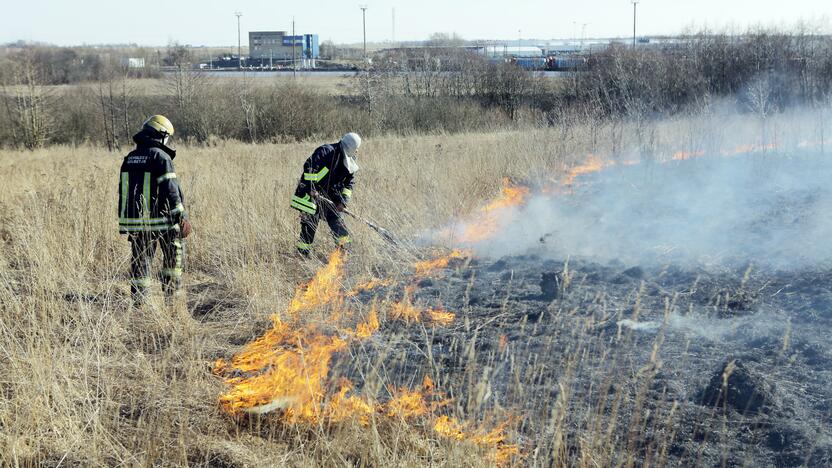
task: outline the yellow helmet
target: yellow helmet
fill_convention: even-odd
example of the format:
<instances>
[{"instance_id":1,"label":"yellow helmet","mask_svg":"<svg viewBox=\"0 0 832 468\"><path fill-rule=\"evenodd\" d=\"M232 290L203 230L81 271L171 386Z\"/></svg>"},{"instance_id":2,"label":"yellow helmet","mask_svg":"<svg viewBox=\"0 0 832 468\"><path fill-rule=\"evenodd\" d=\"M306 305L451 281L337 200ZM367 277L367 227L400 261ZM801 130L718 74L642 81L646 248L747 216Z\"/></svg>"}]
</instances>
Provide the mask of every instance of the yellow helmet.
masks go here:
<instances>
[{"instance_id":1,"label":"yellow helmet","mask_svg":"<svg viewBox=\"0 0 832 468\"><path fill-rule=\"evenodd\" d=\"M153 115L146 120L142 125L142 129L152 129L160 133L164 136L172 136L174 133L174 128L171 122L167 118L162 115Z\"/></svg>"}]
</instances>

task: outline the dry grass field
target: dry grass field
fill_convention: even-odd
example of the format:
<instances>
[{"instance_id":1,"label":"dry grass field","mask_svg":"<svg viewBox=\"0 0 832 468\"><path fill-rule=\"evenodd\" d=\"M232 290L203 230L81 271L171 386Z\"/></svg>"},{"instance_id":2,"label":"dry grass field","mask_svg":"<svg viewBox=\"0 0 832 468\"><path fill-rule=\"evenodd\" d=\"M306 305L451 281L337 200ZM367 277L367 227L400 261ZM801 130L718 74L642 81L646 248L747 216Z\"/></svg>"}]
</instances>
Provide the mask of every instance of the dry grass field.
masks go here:
<instances>
[{"instance_id":1,"label":"dry grass field","mask_svg":"<svg viewBox=\"0 0 832 468\"><path fill-rule=\"evenodd\" d=\"M169 310L159 303L143 311L130 311L127 279L129 247L116 229L117 173L122 156L92 147L55 147L34 152L3 152L0 167L6 184L0 200L0 301L2 312L2 399L0 403L0 452L4 464L182 464L200 461L203 453L224 453L236 462L254 465L343 463L353 451L363 451L377 432L357 433L348 430L317 434L286 433L264 439L240 429L221 412L216 402L224 386L209 370L213 360L230 354L268 328L269 316L285 308L296 286L310 279L333 246L324 226L316 247L320 259L301 262L293 255L298 216L287 206L302 163L316 144L250 146L231 142L210 148L180 148L176 162L195 232L187 246L188 309ZM564 145L551 145L555 132L377 139L362 147L360 175L353 207L407 239L478 206L499 192L500 180L505 176L521 178L560 166L571 151ZM406 268L423 253L415 246L391 250L369 230L352 222L356 246L352 259L356 279L370 277L374 267ZM397 442L382 440L366 461L378 465L422 463ZM438 448L437 461L467 455L450 445ZM403 444L424 444L417 438L402 427ZM194 318L193 310L203 310L203 318Z\"/></svg>"},{"instance_id":2,"label":"dry grass field","mask_svg":"<svg viewBox=\"0 0 832 468\"><path fill-rule=\"evenodd\" d=\"M287 206L302 163L319 142L272 145L221 143L211 147L180 147L175 163L195 232L187 243L185 286L188 300L167 308L158 296L143 310L131 310L127 280L129 249L126 239L117 234L116 213L119 155L88 146L0 152L0 174L5 184L0 196L0 392L0 462L5 465L252 466L477 466L494 463L493 454L477 445L435 435L420 424L390 417L301 425L282 423L276 415L240 418L227 415L218 402L227 386L211 372L215 360L233 355L272 326L271 316L286 310L297 288L322 268L334 246L323 225L311 260L299 260L294 254L298 215ZM402 277L412 276L413 263L433 255L423 239L456 218L468 216L499 195L504 178L531 184L558 178L592 154L614 155L617 148L646 148L669 157L676 151L721 144L711 130L719 126L734 139L740 131L708 119L668 121L647 130L625 125L470 134L370 138L361 149L360 166L352 209L392 230L403 242L391 247L358 221L349 221L356 242L348 260L348 287L377 276ZM612 415L586 406L587 438L571 439L563 411L570 398L581 401L582 394L569 395L569 378L580 355L598 346L589 327L562 332L587 339L591 347L566 352L560 396L552 399L549 413L537 416L547 423L546 448L537 452L535 440L520 440L521 455L512 462L545 465L633 463L636 448L612 434L627 405L618 400ZM489 363L537 359L523 353L522 336L507 355L486 357ZM466 417L472 421L484 420L486 409L470 395L453 395L460 401L468 400ZM521 375L516 381L499 383L522 395ZM676 408L653 414L671 423ZM661 440L656 442L659 464L667 460ZM644 394L635 392L635 411L642 408ZM415 325L415 333L431 334L429 326ZM359 348L354 361L371 361ZM453 381L454 375L437 375L436 382ZM473 377L472 392L481 391L479 377ZM312 312L303 319L314 323L322 315ZM471 331L469 348L473 354L477 334ZM758 131L752 126L745 130L752 139ZM379 387L393 383L377 377ZM467 318L456 329L468 330Z\"/></svg>"},{"instance_id":3,"label":"dry grass field","mask_svg":"<svg viewBox=\"0 0 832 468\"><path fill-rule=\"evenodd\" d=\"M306 74L300 71L297 77L293 77L290 72L277 75L266 73L250 72L246 73L247 85L255 88L279 86L289 83L296 83L311 91L317 92L324 95L337 96L349 94L351 77L340 73L328 73ZM141 79L129 78L123 81L117 77L113 85L116 93L120 93L124 85L129 96L138 97L165 95L170 92L171 85L170 78L145 78ZM97 94L101 88L107 91L107 83L100 83L87 82L74 84L45 86L42 88L56 97L79 92L86 92ZM220 86L231 85L242 86L242 80L235 70L224 75L222 72L204 73L203 83ZM15 93L22 89L22 86L8 86L5 91Z\"/></svg>"}]
</instances>

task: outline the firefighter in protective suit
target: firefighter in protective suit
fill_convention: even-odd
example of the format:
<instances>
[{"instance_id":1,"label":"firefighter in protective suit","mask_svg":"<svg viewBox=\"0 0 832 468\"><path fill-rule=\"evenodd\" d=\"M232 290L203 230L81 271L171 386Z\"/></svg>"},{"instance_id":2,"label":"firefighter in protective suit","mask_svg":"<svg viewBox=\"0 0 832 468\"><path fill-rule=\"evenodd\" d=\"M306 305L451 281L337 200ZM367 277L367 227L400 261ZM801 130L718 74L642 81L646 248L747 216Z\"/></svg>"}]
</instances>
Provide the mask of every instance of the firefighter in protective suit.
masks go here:
<instances>
[{"instance_id":1,"label":"firefighter in protective suit","mask_svg":"<svg viewBox=\"0 0 832 468\"><path fill-rule=\"evenodd\" d=\"M176 152L167 145L174 132L173 124L162 115L154 115L146 120L137 134L133 138L137 147L124 158L121 168L119 191L119 232L127 235L131 246L131 294L135 305L141 305L146 297L151 281L151 267L158 243L163 255L163 267L161 278L166 299L170 301L181 286L184 250L183 239L190 234L191 228L185 211L183 195L173 165Z\"/></svg>"},{"instance_id":2,"label":"firefighter in protective suit","mask_svg":"<svg viewBox=\"0 0 832 468\"><path fill-rule=\"evenodd\" d=\"M357 133L347 133L337 143L324 145L317 148L304 164L303 171L290 206L300 212L300 238L296 248L301 255L308 256L312 246L319 221L324 218L328 224L339 248L347 248L352 241L344 223L341 213L352 195L354 175L359 169L356 159L361 140Z\"/></svg>"}]
</instances>

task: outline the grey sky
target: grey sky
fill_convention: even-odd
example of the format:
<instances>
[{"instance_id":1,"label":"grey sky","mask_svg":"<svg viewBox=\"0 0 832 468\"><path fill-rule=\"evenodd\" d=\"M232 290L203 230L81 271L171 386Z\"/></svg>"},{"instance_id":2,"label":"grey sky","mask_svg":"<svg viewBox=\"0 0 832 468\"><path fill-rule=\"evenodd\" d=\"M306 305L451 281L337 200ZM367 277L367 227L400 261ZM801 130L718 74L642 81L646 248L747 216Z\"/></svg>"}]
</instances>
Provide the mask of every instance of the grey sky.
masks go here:
<instances>
[{"instance_id":1,"label":"grey sky","mask_svg":"<svg viewBox=\"0 0 832 468\"><path fill-rule=\"evenodd\" d=\"M297 33L318 33L322 41L329 39L343 43L360 41L362 36L359 3L367 3L367 41L386 41L392 37L392 9L396 10L396 39L401 40L425 39L432 32L455 32L468 39L564 38L581 34L582 24L587 23L586 36L627 36L632 34L632 6L629 0L370 0L344 1L329 0L282 2L262 0L223 1L215 0L173 0L150 2L114 0L25 0L7 3L0 17L0 43L19 39L48 42L64 45L110 43L138 43L144 45L166 45L170 40L188 44L217 46L236 44L236 21L233 14L236 10L243 12L242 25L244 44L248 30L291 30L292 15L297 19ZM639 34L675 34L688 27L733 28L741 30L750 24L791 26L802 20L829 30L832 0L642 0L639 6Z\"/></svg>"}]
</instances>

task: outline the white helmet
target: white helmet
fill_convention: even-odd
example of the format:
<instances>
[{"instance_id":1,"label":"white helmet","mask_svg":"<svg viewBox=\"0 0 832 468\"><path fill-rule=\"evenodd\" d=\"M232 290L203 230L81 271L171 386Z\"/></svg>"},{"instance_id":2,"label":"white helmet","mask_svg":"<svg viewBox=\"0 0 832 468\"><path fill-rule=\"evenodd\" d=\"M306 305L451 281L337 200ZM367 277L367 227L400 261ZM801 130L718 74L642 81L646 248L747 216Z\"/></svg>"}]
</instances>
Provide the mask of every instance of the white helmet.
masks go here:
<instances>
[{"instance_id":1,"label":"white helmet","mask_svg":"<svg viewBox=\"0 0 832 468\"><path fill-rule=\"evenodd\" d=\"M348 133L343 135L340 141L341 146L346 156L353 158L356 156L356 152L360 146L362 141L360 136L356 133Z\"/></svg>"}]
</instances>

